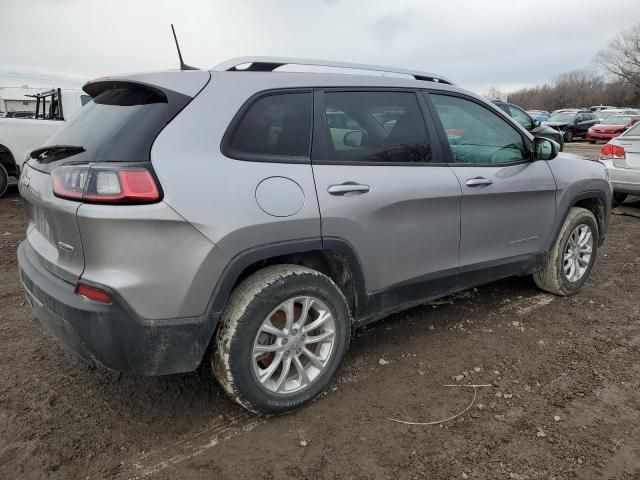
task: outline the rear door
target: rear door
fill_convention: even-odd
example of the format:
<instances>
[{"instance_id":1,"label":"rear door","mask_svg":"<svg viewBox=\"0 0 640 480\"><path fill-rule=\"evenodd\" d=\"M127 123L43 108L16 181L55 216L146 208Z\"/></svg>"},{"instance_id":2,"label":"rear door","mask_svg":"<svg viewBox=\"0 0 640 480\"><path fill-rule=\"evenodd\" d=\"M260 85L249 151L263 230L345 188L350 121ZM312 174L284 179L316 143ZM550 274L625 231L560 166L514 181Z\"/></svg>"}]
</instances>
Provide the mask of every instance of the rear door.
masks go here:
<instances>
[{"instance_id":1,"label":"rear door","mask_svg":"<svg viewBox=\"0 0 640 480\"><path fill-rule=\"evenodd\" d=\"M423 99L413 90L318 90L315 95L315 125L312 161L321 215L323 240L337 237L348 242L356 252L363 267L368 292L379 292L413 281L447 277L449 281L440 281L433 287L445 292L453 286L457 277L460 233L460 186L454 174L444 162L440 146L428 131L433 132L433 122L428 118L428 130L423 115ZM422 293L426 297L435 292L425 289Z\"/></svg>"},{"instance_id":2,"label":"rear door","mask_svg":"<svg viewBox=\"0 0 640 480\"><path fill-rule=\"evenodd\" d=\"M432 108L446 135L446 142L451 154L451 166L462 187L461 234L461 246L460 257L461 271L485 268L494 265L520 261L533 254L545 251L554 225L556 185L549 166L543 161L531 161L529 140L518 129L478 100L464 95L432 92L429 96L433 104Z\"/></svg>"}]
</instances>

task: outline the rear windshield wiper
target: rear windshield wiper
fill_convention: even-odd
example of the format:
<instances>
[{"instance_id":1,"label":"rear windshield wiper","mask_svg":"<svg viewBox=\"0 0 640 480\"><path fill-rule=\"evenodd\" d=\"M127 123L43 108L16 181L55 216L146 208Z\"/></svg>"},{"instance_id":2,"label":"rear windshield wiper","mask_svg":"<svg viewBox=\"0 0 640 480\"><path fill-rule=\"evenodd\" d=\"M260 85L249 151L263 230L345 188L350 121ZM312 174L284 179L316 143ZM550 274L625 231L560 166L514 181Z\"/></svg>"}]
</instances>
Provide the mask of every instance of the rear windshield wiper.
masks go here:
<instances>
[{"instance_id":1,"label":"rear windshield wiper","mask_svg":"<svg viewBox=\"0 0 640 480\"><path fill-rule=\"evenodd\" d=\"M71 145L51 145L32 150L29 156L33 159L35 159L40 163L48 163L66 158L84 152L85 148L81 146Z\"/></svg>"}]
</instances>

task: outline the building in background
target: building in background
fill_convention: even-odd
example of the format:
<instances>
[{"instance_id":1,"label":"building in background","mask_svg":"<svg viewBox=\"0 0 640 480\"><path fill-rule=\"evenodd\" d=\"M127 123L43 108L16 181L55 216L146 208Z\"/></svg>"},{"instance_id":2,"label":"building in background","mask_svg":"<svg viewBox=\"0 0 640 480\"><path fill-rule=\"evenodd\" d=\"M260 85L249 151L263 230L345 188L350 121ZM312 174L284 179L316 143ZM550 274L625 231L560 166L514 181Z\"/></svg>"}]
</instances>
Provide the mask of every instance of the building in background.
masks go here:
<instances>
[{"instance_id":1,"label":"building in background","mask_svg":"<svg viewBox=\"0 0 640 480\"><path fill-rule=\"evenodd\" d=\"M23 111L35 112L36 106L36 99L27 95L34 95L45 90L42 88L37 88L26 86L18 87L0 87L0 113Z\"/></svg>"}]
</instances>

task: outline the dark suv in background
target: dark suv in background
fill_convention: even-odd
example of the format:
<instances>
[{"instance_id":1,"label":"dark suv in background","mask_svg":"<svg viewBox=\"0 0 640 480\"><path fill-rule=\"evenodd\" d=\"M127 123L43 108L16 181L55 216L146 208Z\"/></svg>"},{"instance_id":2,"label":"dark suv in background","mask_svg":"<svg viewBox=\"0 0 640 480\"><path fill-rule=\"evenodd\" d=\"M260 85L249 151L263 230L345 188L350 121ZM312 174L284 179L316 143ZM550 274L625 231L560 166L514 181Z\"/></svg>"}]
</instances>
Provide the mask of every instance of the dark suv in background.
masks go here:
<instances>
[{"instance_id":1,"label":"dark suv in background","mask_svg":"<svg viewBox=\"0 0 640 480\"><path fill-rule=\"evenodd\" d=\"M539 121L532 118L527 112L517 105L499 100L492 100L493 103L519 123L523 127L535 136L547 138L557 142L560 146L560 151L562 151L564 146L564 137L562 133L555 129L542 123Z\"/></svg>"},{"instance_id":2,"label":"dark suv in background","mask_svg":"<svg viewBox=\"0 0 640 480\"><path fill-rule=\"evenodd\" d=\"M588 130L594 125L600 122L598 115L594 112L583 110L570 111L554 112L544 124L558 130L563 134L565 142L571 142L576 137L586 138Z\"/></svg>"}]
</instances>

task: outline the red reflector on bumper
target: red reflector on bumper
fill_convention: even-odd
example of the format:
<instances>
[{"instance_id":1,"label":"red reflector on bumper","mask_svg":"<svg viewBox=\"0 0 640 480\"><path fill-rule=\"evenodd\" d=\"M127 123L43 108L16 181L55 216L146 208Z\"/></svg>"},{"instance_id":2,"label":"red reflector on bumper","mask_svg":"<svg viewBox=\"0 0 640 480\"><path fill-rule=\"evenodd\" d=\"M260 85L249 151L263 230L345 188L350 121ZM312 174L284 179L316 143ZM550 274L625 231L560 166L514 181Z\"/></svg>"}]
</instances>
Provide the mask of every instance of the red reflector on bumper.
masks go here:
<instances>
[{"instance_id":1,"label":"red reflector on bumper","mask_svg":"<svg viewBox=\"0 0 640 480\"><path fill-rule=\"evenodd\" d=\"M80 296L88 300L106 304L111 304L112 300L109 294L103 290L98 288L92 287L81 283L77 285L75 292L78 296Z\"/></svg>"}]
</instances>

